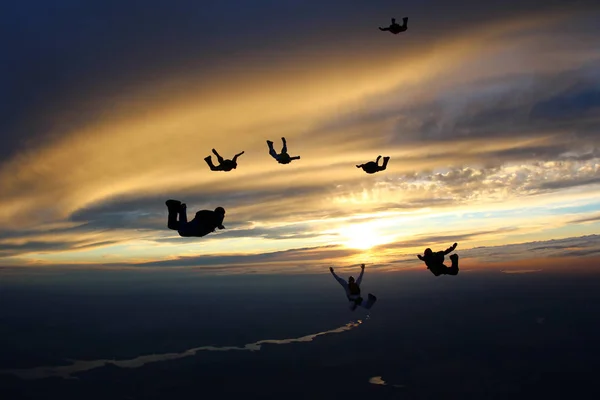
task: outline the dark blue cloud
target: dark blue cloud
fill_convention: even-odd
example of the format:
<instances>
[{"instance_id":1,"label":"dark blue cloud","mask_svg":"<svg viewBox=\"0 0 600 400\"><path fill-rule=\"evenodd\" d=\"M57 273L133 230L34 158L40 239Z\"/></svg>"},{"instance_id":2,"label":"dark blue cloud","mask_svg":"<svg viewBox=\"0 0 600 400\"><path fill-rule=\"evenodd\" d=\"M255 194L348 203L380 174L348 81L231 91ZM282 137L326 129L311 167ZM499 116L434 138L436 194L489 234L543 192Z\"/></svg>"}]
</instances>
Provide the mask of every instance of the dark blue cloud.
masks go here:
<instances>
[{"instance_id":1,"label":"dark blue cloud","mask_svg":"<svg viewBox=\"0 0 600 400\"><path fill-rule=\"evenodd\" d=\"M444 0L429 0L403 4L390 0L368 2L334 0L315 2L295 0L275 1L209 0L205 1L183 0L172 1L160 0L95 0L91 1L63 0L52 1L30 0L5 2L0 5L0 47L4 55L0 64L0 129L3 133L0 160L26 145L40 145L40 140L84 125L99 118L103 108L113 107L118 98L134 93L137 88L162 82L165 77L195 74L213 84L224 71L253 69L252 65L268 68L274 62L300 54L316 60L325 55L336 55L349 63L355 58L367 57L371 50L389 48L389 38L380 35L376 27L389 21L390 16L411 16L411 35L403 39L403 51L429 48L451 33L455 34L492 21L527 15L535 16L560 7L573 11L597 7L596 1L564 1L514 0L497 4L470 0L463 0L449 8Z\"/></svg>"},{"instance_id":2,"label":"dark blue cloud","mask_svg":"<svg viewBox=\"0 0 600 400\"><path fill-rule=\"evenodd\" d=\"M600 82L590 82L588 83L580 83L546 100L540 102L534 106L531 112L532 119L555 120L559 120L583 118L590 116L597 116L600 111Z\"/></svg>"}]
</instances>

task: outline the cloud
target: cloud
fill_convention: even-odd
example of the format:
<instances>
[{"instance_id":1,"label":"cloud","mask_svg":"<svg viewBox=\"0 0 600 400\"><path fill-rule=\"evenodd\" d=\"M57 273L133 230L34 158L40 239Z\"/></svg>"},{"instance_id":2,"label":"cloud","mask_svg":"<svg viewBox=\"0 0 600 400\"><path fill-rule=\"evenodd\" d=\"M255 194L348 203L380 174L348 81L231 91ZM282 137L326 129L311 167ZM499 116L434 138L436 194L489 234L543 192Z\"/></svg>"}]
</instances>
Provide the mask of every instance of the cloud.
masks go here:
<instances>
[{"instance_id":1,"label":"cloud","mask_svg":"<svg viewBox=\"0 0 600 400\"><path fill-rule=\"evenodd\" d=\"M452 15L431 13L438 1L409 6L405 11L419 21L402 37L383 36L375 28L389 18L379 5L326 2L319 5L217 2L200 6L187 0L175 7L155 0L140 9L137 5L117 5L114 1L79 6L66 2L52 14L31 15L18 3L6 8L2 28L14 54L1 75L13 77L0 99L12 99L0 125L3 137L0 171L0 241L7 246L1 256L24 256L34 252L56 252L144 241L154 246L184 242L165 229L165 199L176 198L187 202L191 210L225 206L227 230L201 241L212 249L241 238L279 241L279 249L322 237L326 220L338 225L352 222L353 215L413 212L428 208L436 211L531 197L578 187L593 191L598 180L598 96L600 92L599 57L594 41L598 7L596 2L546 3L542 14L538 2L527 0L499 6L464 0ZM214 147L225 155L245 150L238 170L227 173L210 173L201 159ZM286 135L291 152L303 156L300 161L282 167L267 156L265 139L277 140ZM392 157L387 173L369 177L354 167L355 162L370 160L383 151ZM50 231L39 226L73 221L72 226ZM230 14L233 5L243 12ZM556 36L557 24L564 34ZM390 44L401 50L389 52Z\"/></svg>"},{"instance_id":2,"label":"cloud","mask_svg":"<svg viewBox=\"0 0 600 400\"><path fill-rule=\"evenodd\" d=\"M417 246L428 247L435 244L442 244L444 250L454 244L452 243L470 240L491 235L496 235L510 233L518 230L518 228L498 228L500 229L465 232L455 232L445 235L415 235L413 239L409 240L404 240L389 244L378 246L381 249L406 248Z\"/></svg>"},{"instance_id":3,"label":"cloud","mask_svg":"<svg viewBox=\"0 0 600 400\"><path fill-rule=\"evenodd\" d=\"M315 262L324 263L332 259L347 257L357 254L360 251L353 249L348 249L333 245L328 246L320 246L285 250L259 254L227 255L204 255L188 257L178 257L168 260L162 260L136 264L141 267L158 267L181 266L222 266L228 269L236 265L248 267L252 265L264 265L273 263L278 265L294 263L305 264Z\"/></svg>"},{"instance_id":4,"label":"cloud","mask_svg":"<svg viewBox=\"0 0 600 400\"><path fill-rule=\"evenodd\" d=\"M574 219L570 221L571 223L575 224L592 222L596 222L600 221L600 215L592 215L592 216L581 218Z\"/></svg>"},{"instance_id":5,"label":"cloud","mask_svg":"<svg viewBox=\"0 0 600 400\"><path fill-rule=\"evenodd\" d=\"M537 241L512 244L501 246L479 247L460 252L463 259L466 257L475 258L483 261L487 260L494 261L492 260L504 261L549 258L578 257L586 257L600 252L600 235L586 235L586 236L556 239L545 241Z\"/></svg>"},{"instance_id":6,"label":"cloud","mask_svg":"<svg viewBox=\"0 0 600 400\"><path fill-rule=\"evenodd\" d=\"M528 270L522 269L520 270L501 270L502 273L509 274L525 274L539 272L543 271L542 269Z\"/></svg>"}]
</instances>

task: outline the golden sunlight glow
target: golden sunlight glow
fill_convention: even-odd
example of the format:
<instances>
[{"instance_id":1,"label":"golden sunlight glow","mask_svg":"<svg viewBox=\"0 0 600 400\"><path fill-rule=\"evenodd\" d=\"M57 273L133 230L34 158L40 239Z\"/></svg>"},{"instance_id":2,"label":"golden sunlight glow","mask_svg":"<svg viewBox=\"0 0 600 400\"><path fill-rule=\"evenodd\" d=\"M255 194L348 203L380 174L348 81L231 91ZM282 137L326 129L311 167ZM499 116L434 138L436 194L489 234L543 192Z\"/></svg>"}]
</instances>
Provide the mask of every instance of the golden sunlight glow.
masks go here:
<instances>
[{"instance_id":1,"label":"golden sunlight glow","mask_svg":"<svg viewBox=\"0 0 600 400\"><path fill-rule=\"evenodd\" d=\"M354 224L343 227L338 232L344 238L343 243L345 247L363 250L366 250L378 245L384 244L389 242L388 238L382 236L372 225L364 223L366 224Z\"/></svg>"}]
</instances>

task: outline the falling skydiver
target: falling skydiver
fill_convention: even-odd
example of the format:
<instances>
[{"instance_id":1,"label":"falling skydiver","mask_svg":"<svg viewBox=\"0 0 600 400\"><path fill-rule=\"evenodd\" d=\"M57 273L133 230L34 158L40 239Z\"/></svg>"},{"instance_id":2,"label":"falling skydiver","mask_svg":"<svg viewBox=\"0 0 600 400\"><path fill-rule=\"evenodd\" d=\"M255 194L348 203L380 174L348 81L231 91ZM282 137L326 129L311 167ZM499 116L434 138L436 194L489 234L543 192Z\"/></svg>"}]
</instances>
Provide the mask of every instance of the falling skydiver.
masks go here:
<instances>
[{"instance_id":1,"label":"falling skydiver","mask_svg":"<svg viewBox=\"0 0 600 400\"><path fill-rule=\"evenodd\" d=\"M349 302L350 310L354 311L358 306L362 306L366 309L369 309L373 306L377 299L373 294L369 293L368 295L368 299L366 303L360 295L360 286L364 273L365 266L363 263L361 266L361 272L357 280L355 282L354 277L350 276L347 282L335 274L334 270L331 266L330 271L333 276L340 284L344 288Z\"/></svg>"},{"instance_id":2,"label":"falling skydiver","mask_svg":"<svg viewBox=\"0 0 600 400\"><path fill-rule=\"evenodd\" d=\"M226 229L223 225L223 221L225 214L225 210L221 207L217 207L214 211L206 210L202 210L197 212L193 220L188 222L187 219L186 205L177 200L167 200L166 204L168 208L168 229L177 230L180 236L185 237L203 237L213 232L217 229Z\"/></svg>"},{"instance_id":3,"label":"falling skydiver","mask_svg":"<svg viewBox=\"0 0 600 400\"><path fill-rule=\"evenodd\" d=\"M282 136L283 147L281 153L277 154L273 147L273 142L267 139L267 143L269 150L269 154L276 160L281 164L289 164L291 161L300 159L300 156L290 157L287 151L287 146L286 139Z\"/></svg>"},{"instance_id":4,"label":"falling skydiver","mask_svg":"<svg viewBox=\"0 0 600 400\"><path fill-rule=\"evenodd\" d=\"M212 151L215 155L219 164L218 166L215 166L212 161L212 159L210 155L204 158L209 167L212 171L230 171L237 168L237 158L245 153L243 152L236 154L232 160L227 159L223 159L214 148Z\"/></svg>"},{"instance_id":5,"label":"falling skydiver","mask_svg":"<svg viewBox=\"0 0 600 400\"><path fill-rule=\"evenodd\" d=\"M358 165L355 166L358 168L362 168L366 173L371 174L381 171L385 170L389 161L390 157L384 157L383 160L384 160L382 166L379 166L378 163L382 156L378 156L375 162L371 161L364 164Z\"/></svg>"},{"instance_id":6,"label":"falling skydiver","mask_svg":"<svg viewBox=\"0 0 600 400\"><path fill-rule=\"evenodd\" d=\"M457 247L457 243L455 243L450 247L443 251L434 252L429 248L425 249L423 256L417 255L420 260L424 261L428 268L435 276L444 275L457 275L459 272L458 261L459 257L458 254L454 254L449 257L452 262L451 267L447 267L444 263L444 256L453 251Z\"/></svg>"},{"instance_id":7,"label":"falling skydiver","mask_svg":"<svg viewBox=\"0 0 600 400\"><path fill-rule=\"evenodd\" d=\"M388 31L394 34L399 34L397 33L405 32L407 29L407 25L408 17L404 17L403 20L403 25L401 25L397 24L395 18L391 19L392 23L389 27L383 28L379 27L379 30L384 31Z\"/></svg>"}]
</instances>

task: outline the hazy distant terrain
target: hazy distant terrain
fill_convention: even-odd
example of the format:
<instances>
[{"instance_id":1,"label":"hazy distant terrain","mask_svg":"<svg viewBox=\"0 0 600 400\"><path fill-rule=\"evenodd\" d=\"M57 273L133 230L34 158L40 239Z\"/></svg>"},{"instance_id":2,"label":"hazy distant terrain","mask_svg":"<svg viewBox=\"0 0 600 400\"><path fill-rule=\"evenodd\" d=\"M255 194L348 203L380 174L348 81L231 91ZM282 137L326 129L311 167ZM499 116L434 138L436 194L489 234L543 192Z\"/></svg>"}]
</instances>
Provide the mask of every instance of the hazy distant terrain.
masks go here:
<instances>
[{"instance_id":1,"label":"hazy distant terrain","mask_svg":"<svg viewBox=\"0 0 600 400\"><path fill-rule=\"evenodd\" d=\"M203 346L237 347L267 339L290 339L335 329L360 319L362 324L342 332L325 334L303 342L262 345L258 351L200 351L188 357L149 363L134 369L108 365L76 374L77 379L50 378L25 381L11 374L0 375L0 381L9 399L73 399L140 398L159 399L242 395L246 398L327 398L357 395L373 398L428 398L435 395L466 398L526 398L530 396L591 398L600 393L594 384L594 366L600 353L597 339L600 329L597 317L600 306L600 274L593 266L589 273L550 272L533 268L530 273L508 274L497 271L470 270L456 277L434 277L425 270L365 275L364 290L376 293L380 299L368 316L363 312L348 312L342 290L328 274L296 276L258 276L185 279L174 272L157 279L144 278L138 287L122 271L94 284L88 281L74 285L1 286L0 332L3 339L0 354L0 369L7 370L68 365L67 359L91 361L101 359L127 360L142 356L176 353Z\"/></svg>"}]
</instances>

